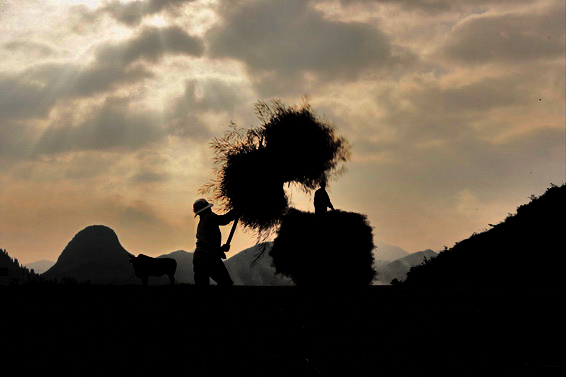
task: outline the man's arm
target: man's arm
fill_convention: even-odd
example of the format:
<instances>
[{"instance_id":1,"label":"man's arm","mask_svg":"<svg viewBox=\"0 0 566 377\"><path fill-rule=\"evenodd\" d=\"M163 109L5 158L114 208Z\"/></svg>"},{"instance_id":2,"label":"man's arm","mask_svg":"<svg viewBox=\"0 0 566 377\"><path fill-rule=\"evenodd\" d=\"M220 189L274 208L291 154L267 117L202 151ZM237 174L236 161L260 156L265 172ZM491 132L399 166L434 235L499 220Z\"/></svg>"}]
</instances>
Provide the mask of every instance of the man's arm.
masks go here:
<instances>
[{"instance_id":1,"label":"man's arm","mask_svg":"<svg viewBox=\"0 0 566 377\"><path fill-rule=\"evenodd\" d=\"M227 225L234 220L237 216L236 212L233 210L232 210L227 213L223 215L216 215L216 220L218 224L219 225L223 225L221 226Z\"/></svg>"}]
</instances>

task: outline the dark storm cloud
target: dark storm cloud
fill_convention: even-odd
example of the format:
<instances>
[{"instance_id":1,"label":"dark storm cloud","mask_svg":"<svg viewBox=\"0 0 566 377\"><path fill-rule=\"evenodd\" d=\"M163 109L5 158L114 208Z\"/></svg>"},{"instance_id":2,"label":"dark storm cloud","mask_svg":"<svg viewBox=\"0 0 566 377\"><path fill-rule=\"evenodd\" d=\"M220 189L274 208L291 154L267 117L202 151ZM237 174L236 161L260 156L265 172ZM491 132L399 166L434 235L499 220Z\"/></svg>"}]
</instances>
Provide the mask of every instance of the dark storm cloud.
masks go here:
<instances>
[{"instance_id":1,"label":"dark storm cloud","mask_svg":"<svg viewBox=\"0 0 566 377\"><path fill-rule=\"evenodd\" d=\"M454 60L468 64L489 63L518 63L550 58L559 58L564 56L564 48L565 42L563 30L563 24L565 11L563 2L557 2L552 6L543 8L537 12L525 13L487 14L469 17L455 27L448 42L442 51L446 56Z\"/></svg>"},{"instance_id":2,"label":"dark storm cloud","mask_svg":"<svg viewBox=\"0 0 566 377\"><path fill-rule=\"evenodd\" d=\"M199 39L191 36L182 29L176 26L162 28L146 27L134 37L121 43L105 45L97 50L96 55L97 61L101 64L107 64L112 65L116 64L126 66L138 60L145 60L151 62L155 62L162 58L165 54L180 54L196 56L201 56L204 51L204 47L203 42Z\"/></svg>"},{"instance_id":3,"label":"dark storm cloud","mask_svg":"<svg viewBox=\"0 0 566 377\"><path fill-rule=\"evenodd\" d=\"M146 0L144 1L134 1L126 3L119 1L113 1L108 3L104 6L92 12L93 13L106 13L118 21L129 26L135 26L139 24L145 16L157 14L165 10L174 10L184 3L192 2L194 0Z\"/></svg>"},{"instance_id":4,"label":"dark storm cloud","mask_svg":"<svg viewBox=\"0 0 566 377\"><path fill-rule=\"evenodd\" d=\"M387 36L371 25L354 22L343 22L326 20L321 13L311 7L309 2L294 0L292 1L251 1L243 3L237 7L225 7L221 14L223 22L209 31L206 37L210 43L210 55L215 58L230 58L239 60L245 63L252 81L260 82L265 79L271 83L288 80L300 85L305 72L326 80L355 78L367 68L379 69L396 63Z\"/></svg>"},{"instance_id":5,"label":"dark storm cloud","mask_svg":"<svg viewBox=\"0 0 566 377\"><path fill-rule=\"evenodd\" d=\"M78 124L63 124L53 125L44 132L36 147L36 153L43 154L55 153L73 150L93 150L126 149L135 149L161 140L166 135L160 127L160 118L155 114L149 111L138 111L131 109L128 99L116 98L108 98L102 106L94 111L88 119Z\"/></svg>"}]
</instances>

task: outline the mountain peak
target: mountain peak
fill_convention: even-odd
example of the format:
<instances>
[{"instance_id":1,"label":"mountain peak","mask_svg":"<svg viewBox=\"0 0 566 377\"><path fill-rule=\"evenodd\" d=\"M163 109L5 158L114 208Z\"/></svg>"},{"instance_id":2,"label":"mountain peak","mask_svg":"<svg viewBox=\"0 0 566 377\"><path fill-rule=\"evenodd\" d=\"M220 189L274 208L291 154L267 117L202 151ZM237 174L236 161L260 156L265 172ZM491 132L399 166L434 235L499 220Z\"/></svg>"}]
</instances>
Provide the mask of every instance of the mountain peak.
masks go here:
<instances>
[{"instance_id":1,"label":"mountain peak","mask_svg":"<svg viewBox=\"0 0 566 377\"><path fill-rule=\"evenodd\" d=\"M123 247L120 243L117 234L110 228L103 225L93 225L85 228L77 233L64 249L53 267L52 267L42 275L47 278L60 278L64 276L70 276L80 280L89 280L99 282L105 282L126 279L132 275L132 268L129 262L130 255Z\"/></svg>"}]
</instances>

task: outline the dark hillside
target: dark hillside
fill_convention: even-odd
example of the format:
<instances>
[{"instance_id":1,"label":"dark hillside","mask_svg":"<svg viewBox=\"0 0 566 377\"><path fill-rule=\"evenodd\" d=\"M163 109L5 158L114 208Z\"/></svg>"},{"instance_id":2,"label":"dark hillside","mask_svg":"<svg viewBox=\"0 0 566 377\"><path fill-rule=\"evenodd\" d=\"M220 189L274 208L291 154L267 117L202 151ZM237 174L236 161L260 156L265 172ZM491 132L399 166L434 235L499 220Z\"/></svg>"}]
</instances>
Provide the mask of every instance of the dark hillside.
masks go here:
<instances>
[{"instance_id":1,"label":"dark hillside","mask_svg":"<svg viewBox=\"0 0 566 377\"><path fill-rule=\"evenodd\" d=\"M128 252L122 247L116 234L111 228L100 225L94 225L86 228L77 233L64 249L55 264L42 275L45 279L60 279L67 276L82 281L88 281L102 283L120 283L129 280L133 274L133 267L129 261L130 257Z\"/></svg>"},{"instance_id":2,"label":"dark hillside","mask_svg":"<svg viewBox=\"0 0 566 377\"><path fill-rule=\"evenodd\" d=\"M191 285L157 286L73 285L51 285L0 287L3 307L0 317L4 325L0 339L0 353L6 369L16 365L24 375L43 375L48 371L57 371L57 376L111 375L122 376L321 376L533 376L564 376L565 367L566 308L563 304L563 291L440 289L399 288L387 286L343 290L335 289L306 290L299 287L209 287L205 289Z\"/></svg>"},{"instance_id":3,"label":"dark hillside","mask_svg":"<svg viewBox=\"0 0 566 377\"><path fill-rule=\"evenodd\" d=\"M480 234L475 234L451 248L442 252L435 258L422 265L412 268L405 281L405 285L468 286L524 286L548 288L555 287L566 288L566 275L564 271L566 264L565 238L566 220L564 213L566 206L566 185L550 187L541 197L531 197L531 202L519 207L515 215L511 215L503 222Z\"/></svg>"},{"instance_id":4,"label":"dark hillside","mask_svg":"<svg viewBox=\"0 0 566 377\"><path fill-rule=\"evenodd\" d=\"M18 260L9 256L8 251L0 249L0 285L17 284L27 282L30 278L37 277L37 275L31 273L27 268L20 264Z\"/></svg>"}]
</instances>

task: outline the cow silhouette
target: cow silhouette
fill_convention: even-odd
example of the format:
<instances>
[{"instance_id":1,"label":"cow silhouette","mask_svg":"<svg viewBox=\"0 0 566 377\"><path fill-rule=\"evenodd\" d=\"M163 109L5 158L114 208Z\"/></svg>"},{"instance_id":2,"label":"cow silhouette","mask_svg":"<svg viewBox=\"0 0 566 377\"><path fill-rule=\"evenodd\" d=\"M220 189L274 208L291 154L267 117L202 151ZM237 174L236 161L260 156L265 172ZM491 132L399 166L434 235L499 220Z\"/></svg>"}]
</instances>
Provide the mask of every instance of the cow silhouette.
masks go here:
<instances>
[{"instance_id":1,"label":"cow silhouette","mask_svg":"<svg viewBox=\"0 0 566 377\"><path fill-rule=\"evenodd\" d=\"M139 254L137 257L131 256L130 262L132 263L135 272L135 276L141 279L144 286L147 286L149 276L162 276L166 274L170 280L170 284L173 285L175 281L174 277L177 266L176 260L172 258L155 258L147 256L143 254Z\"/></svg>"}]
</instances>

